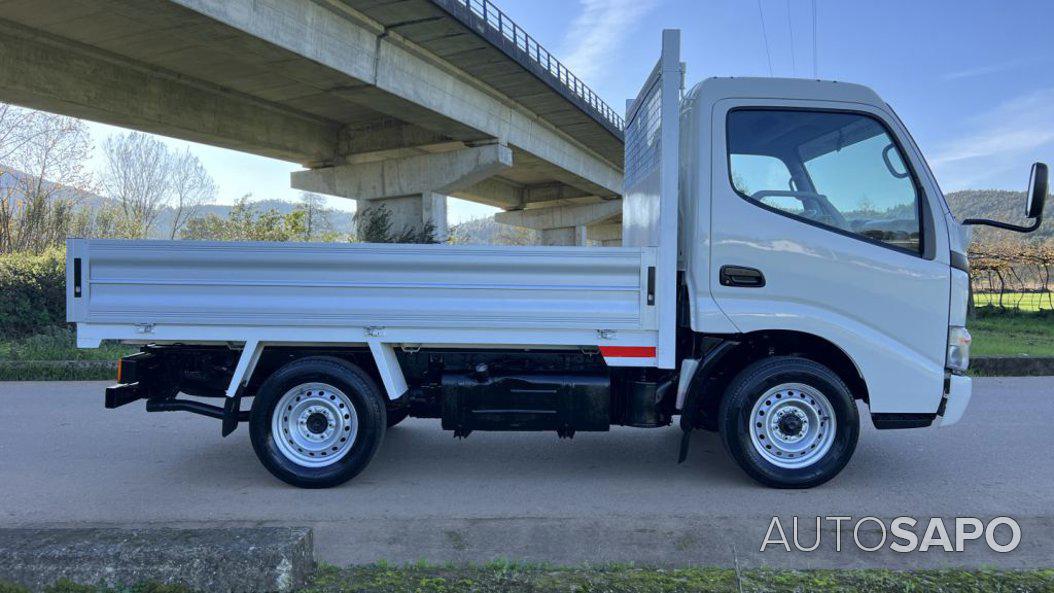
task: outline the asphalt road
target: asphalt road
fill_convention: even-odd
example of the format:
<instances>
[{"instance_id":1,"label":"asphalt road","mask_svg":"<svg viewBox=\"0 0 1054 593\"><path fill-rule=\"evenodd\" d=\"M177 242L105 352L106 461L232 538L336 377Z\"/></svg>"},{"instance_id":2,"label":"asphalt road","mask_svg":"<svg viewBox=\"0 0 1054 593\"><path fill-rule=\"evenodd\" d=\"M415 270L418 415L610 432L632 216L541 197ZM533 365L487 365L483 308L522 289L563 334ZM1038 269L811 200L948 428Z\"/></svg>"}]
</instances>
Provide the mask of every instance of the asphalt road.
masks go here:
<instances>
[{"instance_id":1,"label":"asphalt road","mask_svg":"<svg viewBox=\"0 0 1054 593\"><path fill-rule=\"evenodd\" d=\"M245 426L222 440L218 421L183 413L146 413L140 403L108 411L102 405L103 383L0 383L0 526L185 526L284 524L313 526L319 558L338 565L374 561L481 561L498 558L561 563L620 562L720 565L923 567L953 565L1050 566L1054 563L1054 378L975 379L975 397L963 421L955 427L879 432L867 425L852 463L831 483L809 491L770 491L749 481L727 457L715 435L696 432L688 462L676 464L679 429L617 429L607 433L580 433L570 442L547 433L474 433L464 442L439 429L438 421L410 420L390 431L380 453L363 474L343 487L321 491L298 490L274 480L255 459ZM924 553L860 552L851 543L853 522L842 528L843 551L835 551L833 524L824 520L820 548L815 552L785 551L778 545L759 551L774 514L789 528L792 515L801 518L803 547L812 542L814 517L836 516L915 517L924 525L932 517L1011 515L1021 525L1022 541L1015 551L1001 555L975 545L960 553L932 550ZM860 530L862 542L871 546L881 534L872 522Z\"/></svg>"}]
</instances>

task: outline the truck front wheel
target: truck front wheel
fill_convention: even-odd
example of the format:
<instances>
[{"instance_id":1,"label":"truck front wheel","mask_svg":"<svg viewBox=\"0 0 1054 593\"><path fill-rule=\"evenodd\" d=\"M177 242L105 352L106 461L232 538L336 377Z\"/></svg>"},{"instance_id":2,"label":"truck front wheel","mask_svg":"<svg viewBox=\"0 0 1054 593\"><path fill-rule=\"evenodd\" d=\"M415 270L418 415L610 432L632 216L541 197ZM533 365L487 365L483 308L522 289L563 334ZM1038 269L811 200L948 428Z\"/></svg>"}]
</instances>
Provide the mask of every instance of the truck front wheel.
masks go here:
<instances>
[{"instance_id":1,"label":"truck front wheel","mask_svg":"<svg viewBox=\"0 0 1054 593\"><path fill-rule=\"evenodd\" d=\"M724 445L737 464L752 478L765 485L780 488L808 488L827 482L842 470L854 452L859 434L859 415L851 393L838 375L819 363L799 357L781 356L761 360L746 367L729 385L721 404L718 421Z\"/></svg>"},{"instance_id":2,"label":"truck front wheel","mask_svg":"<svg viewBox=\"0 0 1054 593\"><path fill-rule=\"evenodd\" d=\"M273 475L292 485L307 488L327 488L346 482L363 470L377 451L384 436L386 425L385 403L378 388L371 378L357 366L337 358L309 357L289 363L272 374L261 386L254 399L250 419L250 438L258 458Z\"/></svg>"}]
</instances>

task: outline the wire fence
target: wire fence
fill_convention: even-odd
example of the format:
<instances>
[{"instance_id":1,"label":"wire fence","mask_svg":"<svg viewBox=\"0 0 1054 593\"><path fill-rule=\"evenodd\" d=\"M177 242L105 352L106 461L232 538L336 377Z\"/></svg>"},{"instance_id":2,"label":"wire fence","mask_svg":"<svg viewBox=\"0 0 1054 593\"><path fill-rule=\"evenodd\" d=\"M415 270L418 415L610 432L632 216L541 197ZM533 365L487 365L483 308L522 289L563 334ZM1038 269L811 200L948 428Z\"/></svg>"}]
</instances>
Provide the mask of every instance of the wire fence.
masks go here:
<instances>
[{"instance_id":1,"label":"wire fence","mask_svg":"<svg viewBox=\"0 0 1054 593\"><path fill-rule=\"evenodd\" d=\"M587 85L576 76L563 64L494 4L489 0L455 0L481 19L485 24L526 54L528 58L545 69L573 94L581 99L611 124L621 131L624 127L624 118L615 110L608 105Z\"/></svg>"},{"instance_id":2,"label":"wire fence","mask_svg":"<svg viewBox=\"0 0 1054 593\"><path fill-rule=\"evenodd\" d=\"M1054 310L1054 290L1051 273L1054 269L1054 245L1043 245L998 244L989 246L974 246L970 252L972 298L974 307L992 307L1008 310L1031 311Z\"/></svg>"}]
</instances>

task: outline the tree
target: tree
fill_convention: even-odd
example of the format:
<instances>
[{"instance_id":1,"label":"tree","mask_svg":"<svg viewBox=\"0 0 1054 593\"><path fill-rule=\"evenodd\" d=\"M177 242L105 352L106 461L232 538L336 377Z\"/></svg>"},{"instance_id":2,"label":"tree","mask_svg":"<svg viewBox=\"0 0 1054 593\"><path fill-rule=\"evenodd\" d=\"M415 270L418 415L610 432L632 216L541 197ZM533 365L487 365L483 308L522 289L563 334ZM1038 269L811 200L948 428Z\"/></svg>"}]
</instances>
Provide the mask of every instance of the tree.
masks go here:
<instances>
[{"instance_id":1,"label":"tree","mask_svg":"<svg viewBox=\"0 0 1054 593\"><path fill-rule=\"evenodd\" d=\"M131 237L135 235L134 229L130 229L120 206L110 201L106 201L90 208L80 208L75 210L69 233L73 236L99 238L120 238Z\"/></svg>"},{"instance_id":2,"label":"tree","mask_svg":"<svg viewBox=\"0 0 1054 593\"><path fill-rule=\"evenodd\" d=\"M325 207L325 201L323 197L313 193L303 192L300 197L300 202L296 207L295 212L301 213L305 230L303 240L308 241L318 240L333 232L333 228L330 219L331 210Z\"/></svg>"},{"instance_id":3,"label":"tree","mask_svg":"<svg viewBox=\"0 0 1054 593\"><path fill-rule=\"evenodd\" d=\"M7 104L0 103L0 162L6 163L11 156L33 137L36 129L35 120L44 115L39 112L20 108Z\"/></svg>"},{"instance_id":4,"label":"tree","mask_svg":"<svg viewBox=\"0 0 1054 593\"><path fill-rule=\"evenodd\" d=\"M152 229L169 197L173 170L173 164L166 146L157 139L139 132L109 136L103 145L106 162L103 178L103 187L108 196L118 202L131 238L145 238Z\"/></svg>"},{"instance_id":5,"label":"tree","mask_svg":"<svg viewBox=\"0 0 1054 593\"><path fill-rule=\"evenodd\" d=\"M226 218L213 214L189 220L181 234L181 238L193 240L242 241L266 241L281 242L301 240L306 235L305 212L299 209L284 215L273 209L261 212L257 205L249 200L250 196L246 195L239 199L231 209Z\"/></svg>"},{"instance_id":6,"label":"tree","mask_svg":"<svg viewBox=\"0 0 1054 593\"><path fill-rule=\"evenodd\" d=\"M170 239L175 239L188 221L197 215L202 205L214 199L217 191L215 182L205 169L197 157L192 154L188 148L174 157L171 182L173 217L169 235Z\"/></svg>"},{"instance_id":7,"label":"tree","mask_svg":"<svg viewBox=\"0 0 1054 593\"><path fill-rule=\"evenodd\" d=\"M118 203L123 220L120 226L133 238L149 237L154 230L165 208L173 209L173 219L168 235L174 239L192 217L196 216L199 206L215 197L216 185L198 159L187 150L181 153L173 152L160 140L137 131L109 137L104 144L106 163L103 175L103 186L108 196Z\"/></svg>"},{"instance_id":8,"label":"tree","mask_svg":"<svg viewBox=\"0 0 1054 593\"><path fill-rule=\"evenodd\" d=\"M90 135L85 124L77 119L17 108L0 104L0 158L4 164L0 168L0 253L19 251L38 253L65 239L74 218L74 208L83 198L92 184L92 177L86 166L91 150Z\"/></svg>"}]
</instances>

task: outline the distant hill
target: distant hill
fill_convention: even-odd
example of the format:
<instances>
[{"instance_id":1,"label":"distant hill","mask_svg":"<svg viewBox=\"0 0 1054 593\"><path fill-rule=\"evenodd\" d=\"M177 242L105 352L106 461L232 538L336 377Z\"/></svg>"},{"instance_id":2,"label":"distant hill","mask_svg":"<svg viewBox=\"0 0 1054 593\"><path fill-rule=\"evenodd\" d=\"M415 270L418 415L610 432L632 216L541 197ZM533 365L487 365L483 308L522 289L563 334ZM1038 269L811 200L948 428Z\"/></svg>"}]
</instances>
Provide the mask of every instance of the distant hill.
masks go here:
<instances>
[{"instance_id":1,"label":"distant hill","mask_svg":"<svg viewBox=\"0 0 1054 593\"><path fill-rule=\"evenodd\" d=\"M51 200L72 200L77 208L99 209L114 203L112 199L92 192L59 185L45 181L51 192ZM354 213L342 210L327 210L328 218L333 231L344 234L350 234L354 228ZM0 166L0 191L1 196L13 188L17 191L19 182L30 177L27 173ZM294 210L299 202L274 199L253 200L252 202L261 212L273 209L284 215ZM173 208L164 207L155 225L151 238L168 238L175 212ZM199 207L195 213L194 217L202 217L212 214L225 218L233 206L220 204L207 204Z\"/></svg>"},{"instance_id":2,"label":"distant hill","mask_svg":"<svg viewBox=\"0 0 1054 593\"><path fill-rule=\"evenodd\" d=\"M342 234L351 234L354 229L354 213L342 210L328 210L328 219L333 231ZM299 202L273 199L265 199L252 201L259 211L263 212L273 209L283 215L292 212L297 206ZM209 204L200 206L196 212L194 217L204 217L210 214L214 214L225 219L233 206L220 204ZM156 233L162 234L171 229L174 212L171 208L166 208L159 218Z\"/></svg>"},{"instance_id":3,"label":"distant hill","mask_svg":"<svg viewBox=\"0 0 1054 593\"><path fill-rule=\"evenodd\" d=\"M451 237L450 242L461 244L516 245L535 245L540 244L539 233L529 229L501 224L490 217L484 217L463 222L451 228Z\"/></svg>"},{"instance_id":4,"label":"distant hill","mask_svg":"<svg viewBox=\"0 0 1054 593\"><path fill-rule=\"evenodd\" d=\"M960 221L966 218L984 218L1019 224L1027 224L1029 220L1024 217L1025 192L998 190L964 190L950 193L946 195L949 206ZM1041 226L1036 232L1026 236L1016 233L983 226L974 226L974 241L987 242L1005 240L1019 241L1023 240L1045 242L1054 240L1054 206L1049 199L1046 209L1047 216Z\"/></svg>"},{"instance_id":5,"label":"distant hill","mask_svg":"<svg viewBox=\"0 0 1054 593\"><path fill-rule=\"evenodd\" d=\"M44 182L45 191L49 192L52 200L72 200L84 207L95 207L105 203L108 199L89 191L48 181ZM12 190L19 192L20 184L35 185L27 180L35 180L36 177L23 172L0 165L0 195L5 195ZM15 194L16 199L20 196Z\"/></svg>"}]
</instances>

